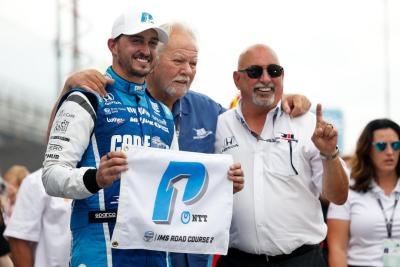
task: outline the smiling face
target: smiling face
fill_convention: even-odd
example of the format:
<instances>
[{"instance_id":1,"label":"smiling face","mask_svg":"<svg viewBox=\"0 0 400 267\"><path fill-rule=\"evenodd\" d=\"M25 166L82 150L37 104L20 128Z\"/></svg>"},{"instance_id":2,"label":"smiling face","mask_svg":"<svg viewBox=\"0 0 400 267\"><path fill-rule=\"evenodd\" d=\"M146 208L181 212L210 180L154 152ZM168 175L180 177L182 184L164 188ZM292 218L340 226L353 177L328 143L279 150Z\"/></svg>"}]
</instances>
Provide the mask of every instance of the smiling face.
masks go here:
<instances>
[{"instance_id":1,"label":"smiling face","mask_svg":"<svg viewBox=\"0 0 400 267\"><path fill-rule=\"evenodd\" d=\"M393 129L389 128L382 129L378 129L373 132L373 143L380 142L388 143L386 147L383 151L379 151L373 146L371 147L370 156L376 172L378 176L381 174L386 174L396 172L396 167L398 163L400 151L392 149L391 143L399 141L399 137Z\"/></svg>"},{"instance_id":2,"label":"smiling face","mask_svg":"<svg viewBox=\"0 0 400 267\"><path fill-rule=\"evenodd\" d=\"M139 83L143 83L146 76L152 70L156 56L156 48L158 44L158 36L156 30L150 29L134 35L122 35L114 39L110 39L108 44L113 56L113 69L123 78L129 81Z\"/></svg>"},{"instance_id":3,"label":"smiling face","mask_svg":"<svg viewBox=\"0 0 400 267\"><path fill-rule=\"evenodd\" d=\"M261 108L269 110L275 107L282 97L283 91L283 75L274 78L269 75L266 70L270 64L279 64L276 54L268 47L264 45L254 45L241 54L238 65L238 70L243 70L253 66L260 66L263 68L263 72L261 76L257 78L250 78L245 71L235 71L233 75L235 84L241 93L243 104L247 106L252 106L257 108Z\"/></svg>"},{"instance_id":4,"label":"smiling face","mask_svg":"<svg viewBox=\"0 0 400 267\"><path fill-rule=\"evenodd\" d=\"M152 95L170 107L171 107L176 100L185 95L188 91L195 76L196 71L198 51L195 39L186 31L175 25L170 34L168 43L162 47L159 53L159 59L153 71L149 77L149 85Z\"/></svg>"}]
</instances>

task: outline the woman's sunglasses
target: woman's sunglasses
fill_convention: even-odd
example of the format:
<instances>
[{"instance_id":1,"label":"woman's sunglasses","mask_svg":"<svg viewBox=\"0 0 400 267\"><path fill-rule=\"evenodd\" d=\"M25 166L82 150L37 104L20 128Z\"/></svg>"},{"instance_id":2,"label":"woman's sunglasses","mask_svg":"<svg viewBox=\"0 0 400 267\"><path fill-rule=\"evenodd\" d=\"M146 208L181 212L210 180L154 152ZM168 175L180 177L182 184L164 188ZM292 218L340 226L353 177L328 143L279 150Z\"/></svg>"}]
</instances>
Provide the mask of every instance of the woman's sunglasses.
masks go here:
<instances>
[{"instance_id":1,"label":"woman's sunglasses","mask_svg":"<svg viewBox=\"0 0 400 267\"><path fill-rule=\"evenodd\" d=\"M245 72L248 76L249 78L256 79L260 78L262 76L264 68L261 66L257 65L253 65L245 69L239 70L239 72ZM283 72L283 67L279 66L281 65L273 64L271 64L266 67L266 70L268 74L271 78L276 78L281 76Z\"/></svg>"},{"instance_id":2,"label":"woman's sunglasses","mask_svg":"<svg viewBox=\"0 0 400 267\"><path fill-rule=\"evenodd\" d=\"M396 141L391 143L383 142L376 142L372 143L372 144L376 150L376 151L380 152L385 151L389 143L390 145L394 151L396 151L400 149L400 141Z\"/></svg>"}]
</instances>

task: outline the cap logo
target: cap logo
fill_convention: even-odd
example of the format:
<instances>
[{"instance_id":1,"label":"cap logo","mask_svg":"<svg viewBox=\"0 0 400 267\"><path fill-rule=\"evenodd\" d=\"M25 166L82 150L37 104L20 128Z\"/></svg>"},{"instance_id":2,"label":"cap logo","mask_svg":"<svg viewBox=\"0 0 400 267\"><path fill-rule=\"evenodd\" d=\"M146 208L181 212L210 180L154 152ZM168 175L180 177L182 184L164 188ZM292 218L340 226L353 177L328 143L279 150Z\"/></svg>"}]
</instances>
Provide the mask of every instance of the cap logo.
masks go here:
<instances>
[{"instance_id":1,"label":"cap logo","mask_svg":"<svg viewBox=\"0 0 400 267\"><path fill-rule=\"evenodd\" d=\"M150 23L154 24L153 17L152 15L146 12L142 12L141 21L141 22L146 23Z\"/></svg>"}]
</instances>

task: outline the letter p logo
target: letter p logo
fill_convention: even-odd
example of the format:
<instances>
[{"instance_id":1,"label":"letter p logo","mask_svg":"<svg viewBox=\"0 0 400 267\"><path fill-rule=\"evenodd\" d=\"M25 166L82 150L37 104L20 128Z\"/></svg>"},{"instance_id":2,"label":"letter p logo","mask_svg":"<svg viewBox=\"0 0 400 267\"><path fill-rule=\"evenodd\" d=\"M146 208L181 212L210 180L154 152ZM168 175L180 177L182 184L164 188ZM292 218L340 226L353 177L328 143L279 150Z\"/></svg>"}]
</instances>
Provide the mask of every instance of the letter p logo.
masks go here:
<instances>
[{"instance_id":1,"label":"letter p logo","mask_svg":"<svg viewBox=\"0 0 400 267\"><path fill-rule=\"evenodd\" d=\"M196 162L179 162L171 161L168 166L161 179L156 196L152 220L158 224L169 224L172 217L175 205L177 190L173 185L182 179L188 179L184 192L182 200L187 206L195 203L203 196L207 189L208 185L208 175L205 167L203 164Z\"/></svg>"},{"instance_id":2,"label":"letter p logo","mask_svg":"<svg viewBox=\"0 0 400 267\"><path fill-rule=\"evenodd\" d=\"M142 11L141 22L148 23L154 23L153 18L153 17L150 13L144 12L143 13Z\"/></svg>"}]
</instances>

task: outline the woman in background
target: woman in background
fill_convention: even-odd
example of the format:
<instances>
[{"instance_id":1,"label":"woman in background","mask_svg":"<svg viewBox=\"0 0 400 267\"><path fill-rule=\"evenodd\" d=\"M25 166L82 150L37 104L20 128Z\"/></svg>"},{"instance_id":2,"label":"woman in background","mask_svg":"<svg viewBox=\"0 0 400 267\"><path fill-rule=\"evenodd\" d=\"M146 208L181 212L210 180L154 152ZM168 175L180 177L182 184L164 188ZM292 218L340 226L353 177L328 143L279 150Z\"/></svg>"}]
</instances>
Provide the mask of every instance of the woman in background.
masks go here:
<instances>
[{"instance_id":1,"label":"woman in background","mask_svg":"<svg viewBox=\"0 0 400 267\"><path fill-rule=\"evenodd\" d=\"M24 178L30 173L28 169L24 166L20 165L14 165L8 169L4 175L3 178L6 183L7 187L7 195L11 206L15 205L16 195L18 190Z\"/></svg>"},{"instance_id":2,"label":"woman in background","mask_svg":"<svg viewBox=\"0 0 400 267\"><path fill-rule=\"evenodd\" d=\"M398 182L400 171L399 159L400 147L400 126L389 119L377 119L368 123L361 134L358 140L355 154L352 161L351 177L355 180L351 187L347 202L341 206L331 204L328 211L328 231L329 267L364 266L383 266L383 243L385 239L400 240L400 211L398 205L400 194L400 186Z\"/></svg>"}]
</instances>

